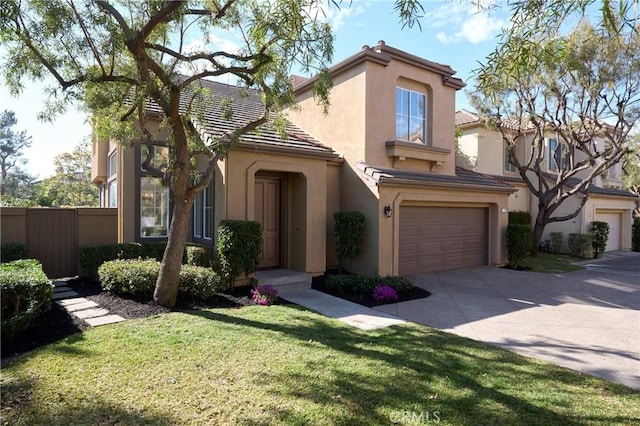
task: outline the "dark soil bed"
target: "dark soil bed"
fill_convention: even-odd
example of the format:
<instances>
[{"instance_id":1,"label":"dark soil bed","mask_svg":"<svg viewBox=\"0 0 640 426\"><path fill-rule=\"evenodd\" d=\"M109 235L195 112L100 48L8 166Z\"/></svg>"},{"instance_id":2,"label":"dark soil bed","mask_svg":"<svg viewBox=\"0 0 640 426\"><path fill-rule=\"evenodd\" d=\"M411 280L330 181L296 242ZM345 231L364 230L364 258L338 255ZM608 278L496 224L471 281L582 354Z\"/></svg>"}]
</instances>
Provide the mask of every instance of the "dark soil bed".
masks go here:
<instances>
[{"instance_id":1,"label":"dark soil bed","mask_svg":"<svg viewBox=\"0 0 640 426\"><path fill-rule=\"evenodd\" d=\"M248 286L236 288L232 291L221 293L206 301L199 301L179 299L175 307L171 309L146 301L140 301L123 298L108 292L103 292L98 282L77 279L68 281L67 285L84 297L97 303L100 307L108 310L112 314L119 315L126 319L134 319L172 312L214 308L220 308L241 307L253 304ZM52 303L52 308L37 319L31 327L9 342L3 342L1 350L3 365L6 359L13 356L59 340L85 330L90 327L85 322L69 314L66 310L55 303Z\"/></svg>"},{"instance_id":2,"label":"dark soil bed","mask_svg":"<svg viewBox=\"0 0 640 426\"><path fill-rule=\"evenodd\" d=\"M369 307L379 306L394 303L402 302L429 297L431 293L428 291L418 287L413 287L411 291L398 294L398 301L386 301L380 302L374 299L372 295L364 295L357 293L353 293L341 292L326 288L325 283L326 279L326 275L321 275L323 276L314 277L312 283L312 288L319 291L356 303Z\"/></svg>"}]
</instances>

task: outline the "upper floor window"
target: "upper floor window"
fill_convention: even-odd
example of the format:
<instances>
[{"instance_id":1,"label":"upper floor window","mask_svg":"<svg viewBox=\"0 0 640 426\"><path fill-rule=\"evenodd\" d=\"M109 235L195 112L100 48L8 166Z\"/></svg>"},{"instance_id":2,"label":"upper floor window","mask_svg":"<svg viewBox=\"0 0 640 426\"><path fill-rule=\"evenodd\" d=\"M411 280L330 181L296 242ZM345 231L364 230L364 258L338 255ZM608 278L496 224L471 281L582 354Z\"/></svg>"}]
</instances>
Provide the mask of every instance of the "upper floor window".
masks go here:
<instances>
[{"instance_id":1,"label":"upper floor window","mask_svg":"<svg viewBox=\"0 0 640 426\"><path fill-rule=\"evenodd\" d=\"M507 143L505 143L504 156L505 171L510 172L517 172L517 167L513 164L511 163L510 158L510 145Z\"/></svg>"},{"instance_id":2,"label":"upper floor window","mask_svg":"<svg viewBox=\"0 0 640 426\"><path fill-rule=\"evenodd\" d=\"M170 196L169 188L163 185L161 179L157 177L151 176L144 166L146 165L160 171L165 171L168 159L168 148L164 146L154 145L141 145L141 175L139 185L140 201L140 237L166 237L168 234L169 222L170 218L169 211Z\"/></svg>"},{"instance_id":3,"label":"upper floor window","mask_svg":"<svg viewBox=\"0 0 640 426\"><path fill-rule=\"evenodd\" d=\"M556 171L560 171L563 167L563 148L562 144L558 142L557 138L550 138L548 143L549 153L548 151L549 170Z\"/></svg>"},{"instance_id":4,"label":"upper floor window","mask_svg":"<svg viewBox=\"0 0 640 426\"><path fill-rule=\"evenodd\" d=\"M108 202L108 207L117 207L117 158L116 154L117 152L116 150L109 155L108 160L108 168L107 172L108 178L107 182Z\"/></svg>"},{"instance_id":5,"label":"upper floor window","mask_svg":"<svg viewBox=\"0 0 640 426\"><path fill-rule=\"evenodd\" d=\"M426 115L426 94L409 90L398 87L396 90L396 139L420 143L426 143L425 131Z\"/></svg>"}]
</instances>

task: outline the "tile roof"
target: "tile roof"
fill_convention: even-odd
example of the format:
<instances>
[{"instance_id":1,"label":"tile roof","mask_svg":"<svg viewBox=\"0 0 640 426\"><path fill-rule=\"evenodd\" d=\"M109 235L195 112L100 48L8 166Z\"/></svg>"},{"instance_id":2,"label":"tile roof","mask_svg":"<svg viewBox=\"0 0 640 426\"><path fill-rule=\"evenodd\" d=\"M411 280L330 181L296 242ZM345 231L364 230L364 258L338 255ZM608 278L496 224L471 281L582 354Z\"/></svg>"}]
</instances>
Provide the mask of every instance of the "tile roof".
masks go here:
<instances>
[{"instance_id":1,"label":"tile roof","mask_svg":"<svg viewBox=\"0 0 640 426\"><path fill-rule=\"evenodd\" d=\"M264 111L264 106L261 93L253 89L248 89L207 80L200 80L200 86L209 90L212 96L209 101L200 106L200 110L195 113L196 117L194 122L204 141L208 144L215 143L216 139L261 117ZM304 154L318 154L336 158L340 156L330 148L322 144L287 120L283 137L276 129L274 123L275 115L272 115L267 122L254 131L241 135L239 143L240 147L257 149L264 148L278 149L292 151ZM198 105L199 101L195 100L191 91L185 90L182 94L180 105L181 111L186 112L188 104ZM147 107L148 110L162 115L162 111L157 104L150 102ZM228 108L233 114L226 114ZM230 108L225 107L226 103Z\"/></svg>"},{"instance_id":2,"label":"tile roof","mask_svg":"<svg viewBox=\"0 0 640 426\"><path fill-rule=\"evenodd\" d=\"M455 125L464 125L474 123L480 123L480 117L476 114L472 112L463 109L455 112Z\"/></svg>"},{"instance_id":3,"label":"tile roof","mask_svg":"<svg viewBox=\"0 0 640 426\"><path fill-rule=\"evenodd\" d=\"M510 185L488 176L460 167L456 167L456 175L450 175L395 169L368 166L364 163L358 163L357 168L380 184L383 182L398 183L401 181L427 185L440 186L446 186L471 187L475 188L482 187L488 190L495 190L512 192L516 190Z\"/></svg>"},{"instance_id":4,"label":"tile roof","mask_svg":"<svg viewBox=\"0 0 640 426\"><path fill-rule=\"evenodd\" d=\"M635 194L623 189L609 188L605 188L597 186L592 184L589 188L589 193L598 195L611 196L621 197L638 198ZM582 181L580 179L572 177L567 180L567 186L575 187ZM557 175L549 173L543 173L544 176L551 180L557 180ZM585 193L585 191L583 190L579 192Z\"/></svg>"}]
</instances>

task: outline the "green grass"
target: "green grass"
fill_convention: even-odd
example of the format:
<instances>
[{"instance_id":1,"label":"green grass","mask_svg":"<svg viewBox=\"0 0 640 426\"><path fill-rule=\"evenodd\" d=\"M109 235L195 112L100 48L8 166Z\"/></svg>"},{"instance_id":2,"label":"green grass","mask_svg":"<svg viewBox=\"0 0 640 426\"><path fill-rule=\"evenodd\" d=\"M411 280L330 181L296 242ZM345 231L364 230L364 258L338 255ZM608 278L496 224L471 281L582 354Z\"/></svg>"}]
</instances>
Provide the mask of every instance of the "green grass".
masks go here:
<instances>
[{"instance_id":1,"label":"green grass","mask_svg":"<svg viewBox=\"0 0 640 426\"><path fill-rule=\"evenodd\" d=\"M558 255L546 253L538 253L538 256L534 258L530 257L520 262L518 266L529 268L532 272L553 273L558 273L569 272L584 269L580 266L571 263L586 260L565 255Z\"/></svg>"},{"instance_id":2,"label":"green grass","mask_svg":"<svg viewBox=\"0 0 640 426\"><path fill-rule=\"evenodd\" d=\"M636 424L640 421L640 392L430 328L411 324L364 332L293 306L254 307L174 313L96 328L22 356L2 370L2 423L15 425L182 424L306 425L413 424L435 422L454 425L511 424L531 425Z\"/></svg>"}]
</instances>

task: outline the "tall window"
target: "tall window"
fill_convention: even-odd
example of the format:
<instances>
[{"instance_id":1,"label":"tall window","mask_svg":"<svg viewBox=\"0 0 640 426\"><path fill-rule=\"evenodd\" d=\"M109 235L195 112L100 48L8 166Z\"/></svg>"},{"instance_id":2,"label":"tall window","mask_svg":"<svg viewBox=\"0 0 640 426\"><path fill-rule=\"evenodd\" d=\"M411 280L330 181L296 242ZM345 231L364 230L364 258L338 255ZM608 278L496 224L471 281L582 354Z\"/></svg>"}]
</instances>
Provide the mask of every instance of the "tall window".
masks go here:
<instances>
[{"instance_id":1,"label":"tall window","mask_svg":"<svg viewBox=\"0 0 640 426\"><path fill-rule=\"evenodd\" d=\"M558 171L563 168L563 149L562 144L558 142L557 138L549 138L549 151L548 155L549 163L549 170Z\"/></svg>"},{"instance_id":2,"label":"tall window","mask_svg":"<svg viewBox=\"0 0 640 426\"><path fill-rule=\"evenodd\" d=\"M504 156L505 171L510 172L517 172L517 169L515 165L510 162L510 145L507 143L505 143Z\"/></svg>"},{"instance_id":3,"label":"tall window","mask_svg":"<svg viewBox=\"0 0 640 426\"><path fill-rule=\"evenodd\" d=\"M206 240L212 240L213 236L213 180L206 188L197 194L194 203L194 207L193 234L195 238L200 238Z\"/></svg>"},{"instance_id":4,"label":"tall window","mask_svg":"<svg viewBox=\"0 0 640 426\"><path fill-rule=\"evenodd\" d=\"M117 151L114 151L109 155L108 160L108 168L107 172L108 176L107 182L108 196L108 207L117 207L117 159L116 155Z\"/></svg>"},{"instance_id":5,"label":"tall window","mask_svg":"<svg viewBox=\"0 0 640 426\"><path fill-rule=\"evenodd\" d=\"M396 92L396 138L400 140L404 140L412 142L426 143L425 130L426 114L426 98L425 94L397 87Z\"/></svg>"},{"instance_id":6,"label":"tall window","mask_svg":"<svg viewBox=\"0 0 640 426\"><path fill-rule=\"evenodd\" d=\"M141 166L145 163L159 171L163 171L167 168L168 154L168 147L152 145L142 145L141 150L140 204L140 237L165 237L168 235L169 221L169 191L168 187L162 185L161 178L150 176L147 170Z\"/></svg>"}]
</instances>

